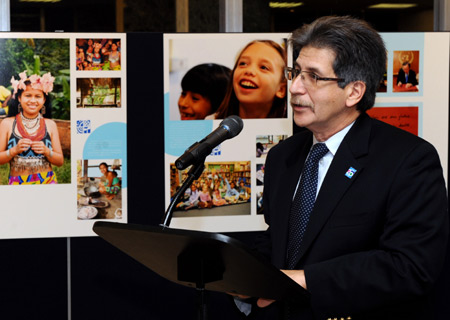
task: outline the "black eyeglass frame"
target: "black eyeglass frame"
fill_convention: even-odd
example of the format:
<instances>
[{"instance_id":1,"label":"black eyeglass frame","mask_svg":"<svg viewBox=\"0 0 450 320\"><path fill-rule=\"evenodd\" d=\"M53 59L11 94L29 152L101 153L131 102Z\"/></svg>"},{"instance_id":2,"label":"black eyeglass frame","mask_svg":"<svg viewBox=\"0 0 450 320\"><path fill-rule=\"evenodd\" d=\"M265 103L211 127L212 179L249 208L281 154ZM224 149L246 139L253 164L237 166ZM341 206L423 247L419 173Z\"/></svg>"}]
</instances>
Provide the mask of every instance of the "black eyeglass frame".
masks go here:
<instances>
[{"instance_id":1,"label":"black eyeglass frame","mask_svg":"<svg viewBox=\"0 0 450 320\"><path fill-rule=\"evenodd\" d=\"M293 80L303 73L306 73L312 75L316 82L316 85L318 80L324 81L328 81L345 82L345 79L341 78L337 78L321 77L316 74L312 72L300 70L295 68L288 67L284 67L284 74L287 80ZM290 73L293 76L289 77Z\"/></svg>"}]
</instances>

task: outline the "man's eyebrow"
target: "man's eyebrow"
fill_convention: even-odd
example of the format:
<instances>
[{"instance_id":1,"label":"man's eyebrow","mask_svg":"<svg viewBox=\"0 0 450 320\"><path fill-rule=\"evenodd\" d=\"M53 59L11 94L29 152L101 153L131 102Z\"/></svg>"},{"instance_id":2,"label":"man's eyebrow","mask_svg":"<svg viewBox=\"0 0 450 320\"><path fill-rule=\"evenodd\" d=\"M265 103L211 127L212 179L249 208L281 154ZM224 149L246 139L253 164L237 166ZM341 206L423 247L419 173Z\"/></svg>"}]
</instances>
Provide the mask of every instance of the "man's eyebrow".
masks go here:
<instances>
[{"instance_id":1,"label":"man's eyebrow","mask_svg":"<svg viewBox=\"0 0 450 320\"><path fill-rule=\"evenodd\" d=\"M294 68L304 71L306 71L319 75L321 73L320 70L314 67L311 67L303 69L301 67L296 61L294 64Z\"/></svg>"}]
</instances>

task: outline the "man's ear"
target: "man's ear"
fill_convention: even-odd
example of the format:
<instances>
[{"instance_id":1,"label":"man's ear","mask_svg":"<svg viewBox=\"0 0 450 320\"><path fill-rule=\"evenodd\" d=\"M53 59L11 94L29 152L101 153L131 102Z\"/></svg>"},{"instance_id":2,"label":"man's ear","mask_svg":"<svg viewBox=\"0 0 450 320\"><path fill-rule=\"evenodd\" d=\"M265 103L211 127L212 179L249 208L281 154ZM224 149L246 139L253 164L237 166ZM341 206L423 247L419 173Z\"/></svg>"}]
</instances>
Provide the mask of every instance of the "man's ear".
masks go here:
<instances>
[{"instance_id":1,"label":"man's ear","mask_svg":"<svg viewBox=\"0 0 450 320\"><path fill-rule=\"evenodd\" d=\"M352 82L346 86L346 90L348 95L346 101L346 106L349 107L353 107L353 106L357 105L364 95L366 90L366 84L362 81L355 81L353 82Z\"/></svg>"}]
</instances>

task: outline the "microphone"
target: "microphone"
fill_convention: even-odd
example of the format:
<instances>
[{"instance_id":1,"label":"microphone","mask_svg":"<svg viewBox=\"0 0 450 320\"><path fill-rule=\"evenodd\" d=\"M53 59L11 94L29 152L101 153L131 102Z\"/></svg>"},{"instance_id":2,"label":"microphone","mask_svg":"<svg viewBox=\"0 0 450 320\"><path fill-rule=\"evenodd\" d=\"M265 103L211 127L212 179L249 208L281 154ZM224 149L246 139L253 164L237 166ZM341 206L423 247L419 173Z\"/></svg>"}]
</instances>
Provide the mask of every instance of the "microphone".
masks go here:
<instances>
[{"instance_id":1,"label":"microphone","mask_svg":"<svg viewBox=\"0 0 450 320\"><path fill-rule=\"evenodd\" d=\"M238 135L241 131L243 127L243 121L239 116L233 115L224 119L220 124L218 128L200 141L196 142L187 149L182 156L181 156L174 162L178 170L182 170L195 163L198 161L203 160L210 154L215 147L224 141Z\"/></svg>"}]
</instances>

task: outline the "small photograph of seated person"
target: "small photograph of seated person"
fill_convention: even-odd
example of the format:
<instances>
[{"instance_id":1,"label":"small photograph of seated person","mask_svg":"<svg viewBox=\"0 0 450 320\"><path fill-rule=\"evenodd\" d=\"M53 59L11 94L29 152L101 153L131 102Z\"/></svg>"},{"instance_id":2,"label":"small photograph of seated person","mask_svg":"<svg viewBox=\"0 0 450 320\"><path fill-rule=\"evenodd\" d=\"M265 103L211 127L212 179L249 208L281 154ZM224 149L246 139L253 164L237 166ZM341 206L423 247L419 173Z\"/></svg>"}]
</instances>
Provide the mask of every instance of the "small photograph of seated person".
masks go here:
<instances>
[{"instance_id":1,"label":"small photograph of seated person","mask_svg":"<svg viewBox=\"0 0 450 320\"><path fill-rule=\"evenodd\" d=\"M419 79L418 67L418 51L410 51L406 54L403 52L398 52L399 59L395 59L393 60L398 63L394 63L394 81L393 92L407 92L409 91L416 92L419 90L418 84L419 86L418 77ZM399 68L399 60L401 61L401 65ZM395 74L395 70L398 70L397 74Z\"/></svg>"},{"instance_id":2,"label":"small photograph of seated person","mask_svg":"<svg viewBox=\"0 0 450 320\"><path fill-rule=\"evenodd\" d=\"M259 158L265 158L270 149L279 143L283 141L288 138L288 135L257 135L256 138L256 157Z\"/></svg>"},{"instance_id":3,"label":"small photograph of seated person","mask_svg":"<svg viewBox=\"0 0 450 320\"><path fill-rule=\"evenodd\" d=\"M120 219L122 214L118 214L122 209L122 165L120 159L100 159L96 160L90 159L81 159L77 161L77 188L78 220L95 219Z\"/></svg>"}]
</instances>

